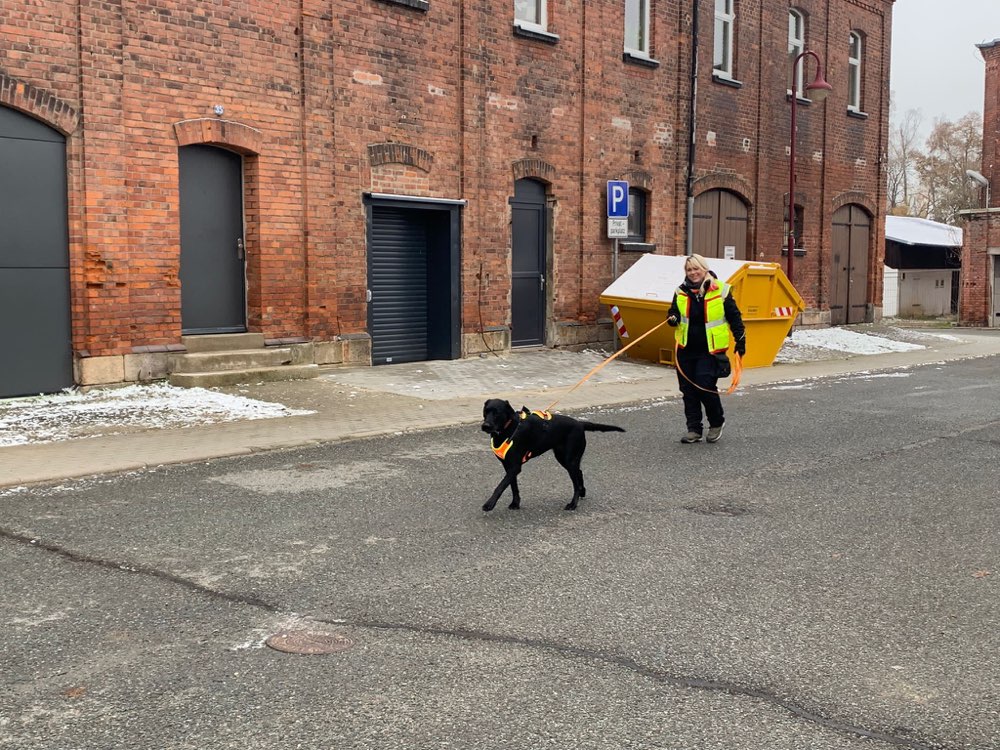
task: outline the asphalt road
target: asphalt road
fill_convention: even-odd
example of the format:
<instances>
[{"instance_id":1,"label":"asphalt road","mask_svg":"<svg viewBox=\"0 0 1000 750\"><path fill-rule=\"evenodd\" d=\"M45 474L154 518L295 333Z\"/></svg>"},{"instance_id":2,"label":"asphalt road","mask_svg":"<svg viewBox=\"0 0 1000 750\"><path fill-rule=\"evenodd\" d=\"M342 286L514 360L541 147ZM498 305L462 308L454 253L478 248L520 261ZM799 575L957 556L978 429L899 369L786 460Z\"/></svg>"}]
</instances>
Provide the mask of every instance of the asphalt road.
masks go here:
<instances>
[{"instance_id":1,"label":"asphalt road","mask_svg":"<svg viewBox=\"0 0 1000 750\"><path fill-rule=\"evenodd\" d=\"M0 494L0 665L0 747L7 749L566 748L705 750L903 748L1000 749L1000 599L997 357L745 390L727 401L730 419L721 443L685 446L679 400L595 411L584 416L625 426L627 433L591 434L584 469L589 494L575 514L560 510L570 495L569 479L549 455L530 461L521 477L523 510L479 510L501 474L484 435L470 426L207 462ZM351 639L347 651L323 655L290 655L263 645L267 636L287 630L335 634Z\"/></svg>"}]
</instances>

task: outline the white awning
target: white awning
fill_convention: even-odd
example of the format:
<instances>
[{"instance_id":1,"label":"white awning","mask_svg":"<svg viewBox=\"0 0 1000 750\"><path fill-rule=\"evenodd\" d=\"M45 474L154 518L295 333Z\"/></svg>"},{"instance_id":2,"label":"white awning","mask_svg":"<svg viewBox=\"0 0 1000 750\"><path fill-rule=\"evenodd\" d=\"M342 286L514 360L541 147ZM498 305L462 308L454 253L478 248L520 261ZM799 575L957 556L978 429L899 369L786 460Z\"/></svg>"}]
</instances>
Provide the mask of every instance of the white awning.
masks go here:
<instances>
[{"instance_id":1,"label":"white awning","mask_svg":"<svg viewBox=\"0 0 1000 750\"><path fill-rule=\"evenodd\" d=\"M922 218L897 216L886 216L886 239L908 245L918 245L957 248L961 247L963 243L963 232L961 228Z\"/></svg>"}]
</instances>

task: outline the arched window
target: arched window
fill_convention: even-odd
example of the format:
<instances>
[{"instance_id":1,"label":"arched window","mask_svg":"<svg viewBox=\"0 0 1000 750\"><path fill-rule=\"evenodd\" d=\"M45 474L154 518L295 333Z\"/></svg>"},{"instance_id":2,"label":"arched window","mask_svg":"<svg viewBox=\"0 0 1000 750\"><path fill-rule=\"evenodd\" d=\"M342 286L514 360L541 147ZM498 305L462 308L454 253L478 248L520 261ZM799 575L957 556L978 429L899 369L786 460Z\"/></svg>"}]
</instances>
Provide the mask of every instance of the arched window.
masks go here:
<instances>
[{"instance_id":1,"label":"arched window","mask_svg":"<svg viewBox=\"0 0 1000 750\"><path fill-rule=\"evenodd\" d=\"M651 55L650 34L650 15L649 0L625 0L625 38L624 48L626 52L637 53L642 56L647 56Z\"/></svg>"},{"instance_id":2,"label":"arched window","mask_svg":"<svg viewBox=\"0 0 1000 750\"><path fill-rule=\"evenodd\" d=\"M805 248L803 239L804 225L804 211L803 206L795 203L794 210L794 249L801 250ZM783 236L784 240L783 249L783 254L787 256L788 221L787 212L788 210L786 205L783 220Z\"/></svg>"},{"instance_id":3,"label":"arched window","mask_svg":"<svg viewBox=\"0 0 1000 750\"><path fill-rule=\"evenodd\" d=\"M863 41L860 33L852 31L849 35L848 80L848 110L856 112L862 112L862 79Z\"/></svg>"},{"instance_id":4,"label":"arched window","mask_svg":"<svg viewBox=\"0 0 1000 750\"><path fill-rule=\"evenodd\" d=\"M788 92L794 91L797 96L803 96L803 60L799 61L792 73L790 62L805 50L805 19L803 14L795 9L790 9L788 20L788 37L789 75Z\"/></svg>"},{"instance_id":5,"label":"arched window","mask_svg":"<svg viewBox=\"0 0 1000 750\"><path fill-rule=\"evenodd\" d=\"M632 242L645 243L647 239L647 203L648 195L646 191L635 188L630 188L628 194L628 236L625 241Z\"/></svg>"},{"instance_id":6,"label":"arched window","mask_svg":"<svg viewBox=\"0 0 1000 750\"><path fill-rule=\"evenodd\" d=\"M734 40L736 15L735 10L735 0L715 0L715 19L713 65L714 74L726 78L733 78L735 74L734 65Z\"/></svg>"}]
</instances>

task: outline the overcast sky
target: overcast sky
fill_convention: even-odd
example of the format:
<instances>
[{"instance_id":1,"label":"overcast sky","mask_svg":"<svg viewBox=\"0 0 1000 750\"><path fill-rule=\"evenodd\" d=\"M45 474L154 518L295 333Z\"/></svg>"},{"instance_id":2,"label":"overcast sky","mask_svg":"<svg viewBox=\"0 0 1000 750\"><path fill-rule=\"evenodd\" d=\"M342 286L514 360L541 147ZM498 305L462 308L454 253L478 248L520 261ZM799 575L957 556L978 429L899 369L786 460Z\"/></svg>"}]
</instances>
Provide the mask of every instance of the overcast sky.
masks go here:
<instances>
[{"instance_id":1,"label":"overcast sky","mask_svg":"<svg viewBox=\"0 0 1000 750\"><path fill-rule=\"evenodd\" d=\"M897 115L912 109L921 110L925 136L936 118L956 119L971 111L982 113L984 94L984 63L976 44L1000 38L1000 0L896 0L893 10L892 48L890 78L890 86Z\"/></svg>"}]
</instances>

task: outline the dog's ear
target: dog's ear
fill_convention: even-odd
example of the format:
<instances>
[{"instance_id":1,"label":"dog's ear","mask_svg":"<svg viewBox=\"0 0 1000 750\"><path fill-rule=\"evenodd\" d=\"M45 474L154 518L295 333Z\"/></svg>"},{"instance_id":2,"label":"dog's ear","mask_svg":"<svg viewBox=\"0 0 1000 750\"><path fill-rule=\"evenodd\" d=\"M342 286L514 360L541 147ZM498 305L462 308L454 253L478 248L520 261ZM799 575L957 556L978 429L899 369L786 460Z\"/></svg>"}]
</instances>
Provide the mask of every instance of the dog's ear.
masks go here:
<instances>
[{"instance_id":1,"label":"dog's ear","mask_svg":"<svg viewBox=\"0 0 1000 750\"><path fill-rule=\"evenodd\" d=\"M505 400L503 403L508 411L508 413L514 413L515 411L510 402Z\"/></svg>"}]
</instances>

